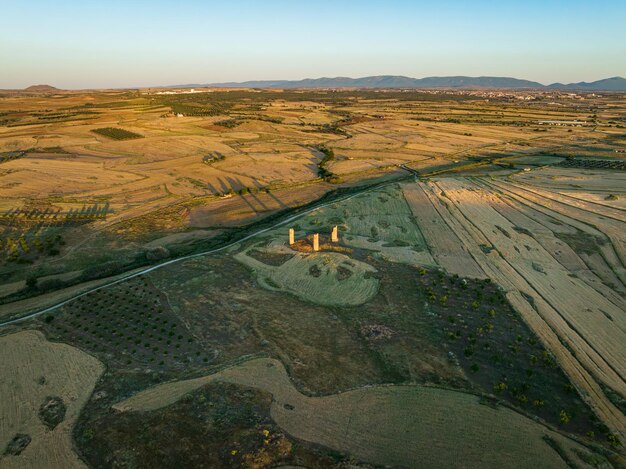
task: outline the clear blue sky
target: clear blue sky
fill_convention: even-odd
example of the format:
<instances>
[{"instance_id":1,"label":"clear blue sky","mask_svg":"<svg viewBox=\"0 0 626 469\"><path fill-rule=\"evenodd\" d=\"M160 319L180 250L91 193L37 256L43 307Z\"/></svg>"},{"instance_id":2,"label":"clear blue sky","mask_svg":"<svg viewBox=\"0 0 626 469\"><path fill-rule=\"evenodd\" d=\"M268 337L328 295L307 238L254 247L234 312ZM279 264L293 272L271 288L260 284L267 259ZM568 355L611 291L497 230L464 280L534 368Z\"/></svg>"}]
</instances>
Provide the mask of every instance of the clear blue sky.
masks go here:
<instances>
[{"instance_id":1,"label":"clear blue sky","mask_svg":"<svg viewBox=\"0 0 626 469\"><path fill-rule=\"evenodd\" d=\"M544 82L593 80L618 75L626 77L626 0L566 1L477 1L329 0L303 1L293 0L223 1L197 0L0 0L0 88L18 88L41 83L67 88L143 86L262 79L297 79L309 77L397 74L418 77L437 75L485 75L512 76Z\"/></svg>"}]
</instances>

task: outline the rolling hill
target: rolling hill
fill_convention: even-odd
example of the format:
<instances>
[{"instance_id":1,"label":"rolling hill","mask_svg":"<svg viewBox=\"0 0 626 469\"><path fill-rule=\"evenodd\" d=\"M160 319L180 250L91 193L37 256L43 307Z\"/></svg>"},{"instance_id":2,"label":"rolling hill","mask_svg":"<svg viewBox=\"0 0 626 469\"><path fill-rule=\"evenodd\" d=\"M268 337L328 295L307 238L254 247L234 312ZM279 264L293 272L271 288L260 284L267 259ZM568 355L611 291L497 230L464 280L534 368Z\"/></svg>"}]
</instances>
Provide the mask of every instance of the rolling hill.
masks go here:
<instances>
[{"instance_id":1,"label":"rolling hill","mask_svg":"<svg viewBox=\"0 0 626 469\"><path fill-rule=\"evenodd\" d=\"M24 89L24 91L29 92L33 92L42 93L61 91L57 88L49 85L33 85Z\"/></svg>"}]
</instances>

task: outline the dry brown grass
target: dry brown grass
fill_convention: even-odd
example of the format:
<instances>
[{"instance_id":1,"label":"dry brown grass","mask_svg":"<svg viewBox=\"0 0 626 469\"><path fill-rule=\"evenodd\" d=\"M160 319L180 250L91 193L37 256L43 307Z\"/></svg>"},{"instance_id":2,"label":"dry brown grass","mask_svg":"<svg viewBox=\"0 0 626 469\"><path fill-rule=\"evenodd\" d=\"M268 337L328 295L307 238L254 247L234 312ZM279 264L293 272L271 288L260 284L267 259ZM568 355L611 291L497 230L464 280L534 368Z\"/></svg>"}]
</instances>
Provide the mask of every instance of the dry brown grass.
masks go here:
<instances>
[{"instance_id":1,"label":"dry brown grass","mask_svg":"<svg viewBox=\"0 0 626 469\"><path fill-rule=\"evenodd\" d=\"M402 186L404 194L429 247L431 253L438 264L451 274L456 274L463 277L484 278L485 274L469 253L463 248L460 240L440 216L436 208L429 200L421 186L417 184L406 184Z\"/></svg>"},{"instance_id":2,"label":"dry brown grass","mask_svg":"<svg viewBox=\"0 0 626 469\"><path fill-rule=\"evenodd\" d=\"M271 266L250 257L245 250L233 257L253 270L260 285L271 290L289 292L307 301L328 306L353 306L363 304L372 298L378 292L378 280L372 276L377 270L368 264L352 259L346 255L335 252L297 253L280 266Z\"/></svg>"},{"instance_id":3,"label":"dry brown grass","mask_svg":"<svg viewBox=\"0 0 626 469\"><path fill-rule=\"evenodd\" d=\"M32 441L19 456L0 456L0 466L7 468L34 468L38 467L59 468L84 467L82 462L73 451L72 438L72 428L81 409L89 397L97 380L105 368L98 360L69 345L49 343L39 332L25 331L0 338L0 396L0 449L4 450L10 440L18 433L31 435ZM52 395L62 399L66 407L65 419L52 430L48 430L38 416L40 406Z\"/></svg>"},{"instance_id":4,"label":"dry brown grass","mask_svg":"<svg viewBox=\"0 0 626 469\"><path fill-rule=\"evenodd\" d=\"M245 95L225 110L224 115L175 117L168 106L154 100L156 95L118 91L62 92L52 95L5 94L0 99L0 111L11 123L0 128L0 152L34 149L24 157L0 164L0 210L6 211L34 204L65 210L107 202L109 215L90 224L91 230L120 235L128 228L134 242L152 242L157 236L166 236L194 227L230 226L249 222L282 209L311 201L336 186L318 180L319 154L310 149L319 143L334 149L336 157L327 167L349 185L374 177L386 176L401 162L423 170L471 156L525 155L570 145L591 147L596 141L611 138L611 146L618 141L615 133L590 132L588 128L575 128L571 134L564 128L550 128L548 132L533 132L536 119L572 119L587 117L575 107L556 107L547 103L473 100L445 96L435 99L418 95L411 99L357 92L336 99L326 93L301 92L301 99L287 92L275 91ZM92 129L114 126L144 135L140 140L116 141L94 134ZM271 187L273 195L259 194L222 199L214 194L257 187ZM611 119L622 107L611 97L595 99L612 106ZM202 157L219 152L225 159L206 164ZM230 119L240 123L232 129L214 123ZM156 224L153 220L168 217L168 210L178 213L175 218ZM84 232L70 238L73 245L84 242ZM410 262L427 261L424 257L411 255ZM77 270L70 261L59 270ZM402 252L390 252L390 256L401 256Z\"/></svg>"},{"instance_id":5,"label":"dry brown grass","mask_svg":"<svg viewBox=\"0 0 626 469\"><path fill-rule=\"evenodd\" d=\"M476 396L442 389L417 386L391 386L363 388L339 394L317 398L304 396L294 388L281 363L275 360L259 358L205 377L186 381L169 383L149 389L115 405L116 409L123 411L151 411L171 404L189 392L207 383L220 381L258 388L273 394L271 414L276 423L291 435L350 454L359 459L378 464L406 467L412 466L417 461L428 467L457 467L460 460L466 467L567 467L564 461L541 438L546 435L555 440L571 458L576 458L572 449L585 451L582 446L509 409L481 405ZM577 464L585 466L579 459L575 459Z\"/></svg>"},{"instance_id":6,"label":"dry brown grass","mask_svg":"<svg viewBox=\"0 0 626 469\"><path fill-rule=\"evenodd\" d=\"M534 155L569 154L611 157L624 143L619 131L607 121L623 115L624 101L609 96L581 102L569 100L558 106L546 101L470 100L393 97L356 92L339 98L303 93L300 101L280 91L267 91L252 110L243 98L219 115L203 117L174 117L167 106L154 106L149 95L111 91L61 93L55 97L7 94L0 97L0 113L12 122L0 127L0 152L34 149L21 158L0 163L0 211L36 204L66 210L107 202L113 213L90 223L88 229L67 228L67 244L58 260L39 258L31 269L46 269L41 277L83 269L87 260L104 252L115 260L119 249L129 259L144 246L193 241L196 235L176 235L188 228L230 228L315 199L337 186L318 180L319 154L310 149L319 143L333 149L336 157L327 167L349 185L396 172L395 164L406 163L421 170L474 157L504 158ZM605 383L624 395L624 307L626 244L624 221L625 197L607 200L607 194L623 195L624 178L595 171L547 169L511 176L508 168L492 178L479 176L491 170L473 173L474 178L460 181L445 180L403 188L410 207L390 221L387 216L392 210L363 199L363 215L391 225L374 226L354 217L344 217L352 247L369 249L389 260L418 264L439 264L451 272L478 277L485 275L501 283L520 312L559 359L566 372L591 401L598 415L613 429L625 433L624 417L608 400L597 383ZM543 119L587 119L590 104L599 105L597 129L549 127L537 128L535 121ZM89 286L84 285L43 297L0 307L0 316L7 316L58 300ZM92 133L93 128L119 126L146 137L138 140L115 142ZM227 198L215 194L246 187L273 189ZM18 266L6 279L7 285L23 280L31 267ZM36 113L67 113L67 120L40 119ZM219 151L226 158L206 165L202 157ZM215 124L228 118L242 123L231 129ZM602 239L595 249L587 250L584 240ZM414 236L418 232L409 217L416 217L424 238ZM94 241L102 232L111 238ZM529 229L531 237L513 228Z\"/></svg>"},{"instance_id":7,"label":"dry brown grass","mask_svg":"<svg viewBox=\"0 0 626 469\"><path fill-rule=\"evenodd\" d=\"M581 251L594 246L566 245L554 234L567 233L575 237L578 229L582 229L591 236L607 237L613 243L603 242L601 248L608 253L614 247L619 256L626 224L615 210L525 184L523 188L514 182L487 178L476 180L445 178L430 184L421 184L420 188L438 212L435 225L454 232L464 250L490 278L504 288L513 304L550 350L554 352L563 368L607 425L623 435L626 428L624 416L605 396L597 383L603 383L620 392L625 390L626 336L626 303L618 293L620 285L610 288L598 279L607 273L596 269L600 264L591 264ZM604 265L618 284L624 272L614 250L612 256L604 256ZM547 214L552 223L545 223ZM413 195L417 189L408 189ZM441 235L432 237L441 241Z\"/></svg>"}]
</instances>

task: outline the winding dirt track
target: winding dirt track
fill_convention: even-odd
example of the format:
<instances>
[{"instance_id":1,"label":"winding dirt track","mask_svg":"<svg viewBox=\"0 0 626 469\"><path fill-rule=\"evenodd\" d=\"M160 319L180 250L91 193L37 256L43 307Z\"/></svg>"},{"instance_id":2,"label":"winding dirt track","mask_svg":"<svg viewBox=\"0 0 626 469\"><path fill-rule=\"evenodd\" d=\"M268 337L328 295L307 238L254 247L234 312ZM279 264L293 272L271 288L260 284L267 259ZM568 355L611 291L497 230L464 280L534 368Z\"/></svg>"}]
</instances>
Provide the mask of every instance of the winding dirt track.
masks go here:
<instances>
[{"instance_id":1,"label":"winding dirt track","mask_svg":"<svg viewBox=\"0 0 626 469\"><path fill-rule=\"evenodd\" d=\"M607 399L599 383L604 383L626 396L626 313L620 306L619 299L595 290L590 283L571 277L565 267L533 237L516 232L512 222L492 207L494 191L504 193L517 203L527 204L555 219L591 234L606 234L617 246L604 246L605 259L618 276L622 277L626 247L622 243L626 230L619 219L602 217L589 207L576 201L573 208L551 192L546 203L539 191L525 191L512 184L481 179L479 184L466 179L448 179L428 184L403 185L413 212L422 215L426 209L429 217L421 220L432 228L428 242L435 256L438 248L442 250L439 261L452 268L452 259L458 256L459 264L453 266L460 275L480 277L486 275L502 286L512 304L541 339L546 347L553 352L564 370L604 423L624 439L626 435L626 417ZM224 251L246 240L291 222L322 207L354 198L360 191L313 207L222 247L168 261L131 273L45 308L15 319L0 323L0 327L21 322L45 314L87 294L181 261ZM605 232L599 232L594 223L604 222ZM495 246L493 252L485 253L480 246ZM392 180L375 187L398 183ZM458 239L464 248L453 247ZM519 252L523 245L528 252Z\"/></svg>"},{"instance_id":2,"label":"winding dirt track","mask_svg":"<svg viewBox=\"0 0 626 469\"><path fill-rule=\"evenodd\" d=\"M88 290L72 296L62 301L56 303L48 307L31 312L20 317L0 322L0 328L8 325L20 323L53 311L77 299L96 291L101 290L139 276L144 275L161 268L190 259L200 257L225 251L245 241L276 228L287 224L301 217L321 208L340 202L349 200L364 192L377 188L399 183L397 181L390 181L377 184L343 197L338 197L330 201L316 205L306 210L277 222L271 226L261 229L238 240L223 246L202 252L173 259L142 269L132 271L127 275L118 276L115 280L102 284Z\"/></svg>"}]
</instances>

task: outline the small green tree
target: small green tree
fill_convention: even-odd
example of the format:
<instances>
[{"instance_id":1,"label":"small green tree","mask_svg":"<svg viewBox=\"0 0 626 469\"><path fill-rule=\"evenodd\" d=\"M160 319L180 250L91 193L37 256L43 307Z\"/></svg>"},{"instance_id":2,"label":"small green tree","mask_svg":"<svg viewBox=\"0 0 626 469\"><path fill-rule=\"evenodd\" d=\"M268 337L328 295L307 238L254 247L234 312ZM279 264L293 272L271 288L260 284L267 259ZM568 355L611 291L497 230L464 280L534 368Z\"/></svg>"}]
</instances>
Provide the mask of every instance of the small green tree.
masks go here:
<instances>
[{"instance_id":1,"label":"small green tree","mask_svg":"<svg viewBox=\"0 0 626 469\"><path fill-rule=\"evenodd\" d=\"M33 276L30 276L26 278L26 285L29 289L33 289L37 288L38 281L37 277Z\"/></svg>"},{"instance_id":2,"label":"small green tree","mask_svg":"<svg viewBox=\"0 0 626 469\"><path fill-rule=\"evenodd\" d=\"M622 444L618 436L614 434L610 434L607 436L607 440L612 447L617 448L621 446L622 446Z\"/></svg>"},{"instance_id":3,"label":"small green tree","mask_svg":"<svg viewBox=\"0 0 626 469\"><path fill-rule=\"evenodd\" d=\"M499 383L494 384L493 389L494 391L499 392L506 390L508 386L507 385L507 384L503 382L499 382Z\"/></svg>"}]
</instances>

